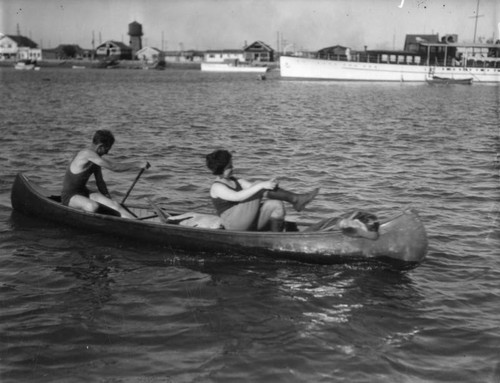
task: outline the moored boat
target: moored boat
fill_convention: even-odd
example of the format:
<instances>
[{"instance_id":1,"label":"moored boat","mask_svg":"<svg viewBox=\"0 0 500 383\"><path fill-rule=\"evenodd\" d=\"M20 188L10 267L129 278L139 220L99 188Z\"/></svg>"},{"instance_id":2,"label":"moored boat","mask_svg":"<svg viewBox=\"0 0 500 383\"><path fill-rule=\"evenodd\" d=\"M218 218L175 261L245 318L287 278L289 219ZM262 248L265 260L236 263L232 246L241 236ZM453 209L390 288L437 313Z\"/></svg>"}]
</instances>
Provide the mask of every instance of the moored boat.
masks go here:
<instances>
[{"instance_id":1,"label":"moored boat","mask_svg":"<svg viewBox=\"0 0 500 383\"><path fill-rule=\"evenodd\" d=\"M445 77L433 76L425 81L430 84L448 85L452 84L469 85L471 85L473 80L472 78L457 79L449 77Z\"/></svg>"},{"instance_id":2,"label":"moored boat","mask_svg":"<svg viewBox=\"0 0 500 383\"><path fill-rule=\"evenodd\" d=\"M318 231L294 231L277 233L271 232L232 231L221 229L207 229L183 226L178 224L165 224L159 220L154 210L146 206L129 207L138 218L136 220L94 213L89 213L61 205L59 196L35 184L26 175L19 173L15 179L11 192L11 202L14 210L23 214L84 230L102 233L127 240L133 239L149 245L153 244L188 251L208 253L224 253L233 252L271 258L288 259L310 263L327 264L358 262L387 262L399 268L411 268L419 264L425 258L428 243L424 226L416 213L412 211L405 211L380 223L378 239L370 239L338 230Z\"/></svg>"},{"instance_id":3,"label":"moored boat","mask_svg":"<svg viewBox=\"0 0 500 383\"><path fill-rule=\"evenodd\" d=\"M201 62L201 71L210 72L220 72L243 73L266 73L270 68L266 66L260 66L243 63L238 60L234 59L235 60L226 60L223 62Z\"/></svg>"},{"instance_id":4,"label":"moored boat","mask_svg":"<svg viewBox=\"0 0 500 383\"><path fill-rule=\"evenodd\" d=\"M475 44L456 43L457 35L448 35L440 40L437 35L425 36L421 38L417 35L407 36L404 50L366 50L357 52L340 46L330 47L335 54L328 53L327 48L320 51L313 57L281 56L280 61L280 68L281 76L286 78L350 81L424 82L433 76L458 80L466 80L473 78L474 83L500 83L500 44ZM432 42L428 41L431 37L435 37Z\"/></svg>"},{"instance_id":5,"label":"moored boat","mask_svg":"<svg viewBox=\"0 0 500 383\"><path fill-rule=\"evenodd\" d=\"M21 60L23 61L19 61L14 65L14 69L19 70L40 70L40 68L35 61L29 60Z\"/></svg>"}]
</instances>

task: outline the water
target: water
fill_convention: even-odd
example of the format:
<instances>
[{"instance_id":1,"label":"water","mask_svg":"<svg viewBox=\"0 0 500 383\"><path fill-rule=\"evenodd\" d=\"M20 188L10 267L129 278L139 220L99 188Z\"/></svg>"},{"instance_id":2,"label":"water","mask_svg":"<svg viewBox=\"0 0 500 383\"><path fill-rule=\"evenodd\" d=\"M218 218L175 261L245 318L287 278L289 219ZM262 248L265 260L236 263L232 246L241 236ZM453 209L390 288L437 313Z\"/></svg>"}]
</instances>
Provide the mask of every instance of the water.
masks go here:
<instances>
[{"instance_id":1,"label":"water","mask_svg":"<svg viewBox=\"0 0 500 383\"><path fill-rule=\"evenodd\" d=\"M38 72L21 72L2 68L0 100L1 141L0 158L0 375L2 382L438 382L500 382L499 282L500 278L498 87L485 85L458 86L284 81L274 72L263 82L254 75L205 74L197 71L87 70L43 69ZM321 194L303 213L288 212L294 219L311 222L356 208L368 210L384 218L403 208L417 208L429 234L429 251L426 260L416 269L403 273L357 265L317 266L230 254L214 256L157 249L141 243L125 247L102 235L84 233L11 213L10 189L16 173L22 171L42 185L58 191L67 162L76 150L87 145L96 128L110 128L118 139L109 156L118 159L146 158L154 165L141 178L127 201L143 202L146 196L180 211L211 209L207 193L212 177L204 166L204 155L217 148L232 149L237 173L249 179L278 176L283 187L304 191L321 185ZM113 197L121 199L137 174L105 172Z\"/></svg>"}]
</instances>

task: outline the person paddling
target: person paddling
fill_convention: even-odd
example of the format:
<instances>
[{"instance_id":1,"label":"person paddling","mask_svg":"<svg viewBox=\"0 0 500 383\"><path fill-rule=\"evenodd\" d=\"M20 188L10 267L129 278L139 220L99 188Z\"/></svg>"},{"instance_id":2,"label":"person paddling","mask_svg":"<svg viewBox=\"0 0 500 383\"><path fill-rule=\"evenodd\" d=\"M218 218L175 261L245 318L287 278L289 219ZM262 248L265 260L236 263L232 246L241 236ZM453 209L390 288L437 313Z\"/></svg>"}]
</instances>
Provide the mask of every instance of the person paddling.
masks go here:
<instances>
[{"instance_id":1,"label":"person paddling","mask_svg":"<svg viewBox=\"0 0 500 383\"><path fill-rule=\"evenodd\" d=\"M110 150L115 141L113 134L108 130L97 130L94 135L91 146L78 152L71 161L65 173L61 195L61 200L64 205L89 212L104 212L106 207L112 209L123 218L136 218L117 202L112 200L109 193L102 174L102 167L115 172L122 172L140 169L147 169L151 165L146 161L137 161L126 163L112 161L108 159L103 158ZM98 192L90 191L86 185L92 173L94 175Z\"/></svg>"},{"instance_id":2,"label":"person paddling","mask_svg":"<svg viewBox=\"0 0 500 383\"><path fill-rule=\"evenodd\" d=\"M291 203L295 210L300 211L304 209L306 205L314 199L319 191L319 187L308 193L300 194L290 192L279 187L279 182L275 179L251 183L243 179L239 179L233 176L233 170L232 155L226 150L216 150L206 156L206 166L217 176L209 192L217 214L221 217L224 228L230 230L269 230L278 232L283 230L286 211L282 200Z\"/></svg>"}]
</instances>

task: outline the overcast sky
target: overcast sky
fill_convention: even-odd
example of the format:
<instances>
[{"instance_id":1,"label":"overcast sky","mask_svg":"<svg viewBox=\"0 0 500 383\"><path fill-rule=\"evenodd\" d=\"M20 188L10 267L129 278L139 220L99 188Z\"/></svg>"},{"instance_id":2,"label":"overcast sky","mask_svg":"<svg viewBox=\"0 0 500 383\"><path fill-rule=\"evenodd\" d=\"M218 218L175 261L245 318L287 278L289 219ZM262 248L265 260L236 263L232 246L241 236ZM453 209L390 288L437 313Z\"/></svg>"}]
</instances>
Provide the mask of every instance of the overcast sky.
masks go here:
<instances>
[{"instance_id":1,"label":"overcast sky","mask_svg":"<svg viewBox=\"0 0 500 383\"><path fill-rule=\"evenodd\" d=\"M113 40L129 43L128 24L134 20L143 25L143 46L151 46L166 50L193 49L238 49L257 40L261 40L276 49L279 34L289 48L314 50L338 44L357 49L393 48L402 50L405 34L459 34L459 41L472 42L474 35L477 0L238 0L0 0L0 32L6 34L17 34L18 27L22 36L29 37L44 48L52 48L60 44L77 44L84 48L92 48L92 34L94 33L96 47L100 41ZM499 39L500 0L480 0L476 37Z\"/></svg>"}]
</instances>

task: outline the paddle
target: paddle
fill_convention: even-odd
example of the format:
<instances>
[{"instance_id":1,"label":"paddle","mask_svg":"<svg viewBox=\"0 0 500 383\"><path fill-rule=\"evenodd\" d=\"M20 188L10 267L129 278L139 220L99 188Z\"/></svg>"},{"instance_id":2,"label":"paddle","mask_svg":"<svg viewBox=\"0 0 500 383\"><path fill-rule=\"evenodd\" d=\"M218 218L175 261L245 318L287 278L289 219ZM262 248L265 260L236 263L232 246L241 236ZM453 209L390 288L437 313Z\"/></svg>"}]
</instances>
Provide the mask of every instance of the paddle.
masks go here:
<instances>
[{"instance_id":1,"label":"paddle","mask_svg":"<svg viewBox=\"0 0 500 383\"><path fill-rule=\"evenodd\" d=\"M121 202L121 204L122 206L130 194L135 185L145 170L149 168L151 166L149 162L148 161L146 167L142 168L136 177L126 194Z\"/></svg>"},{"instance_id":2,"label":"paddle","mask_svg":"<svg viewBox=\"0 0 500 383\"><path fill-rule=\"evenodd\" d=\"M146 199L149 204L153 209L156 213L159 218L160 218L161 222L166 224L169 223L168 220L169 214L166 213L150 199L148 198L146 198Z\"/></svg>"}]
</instances>

